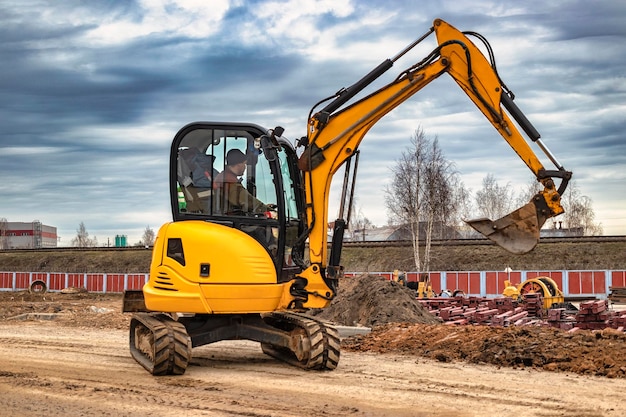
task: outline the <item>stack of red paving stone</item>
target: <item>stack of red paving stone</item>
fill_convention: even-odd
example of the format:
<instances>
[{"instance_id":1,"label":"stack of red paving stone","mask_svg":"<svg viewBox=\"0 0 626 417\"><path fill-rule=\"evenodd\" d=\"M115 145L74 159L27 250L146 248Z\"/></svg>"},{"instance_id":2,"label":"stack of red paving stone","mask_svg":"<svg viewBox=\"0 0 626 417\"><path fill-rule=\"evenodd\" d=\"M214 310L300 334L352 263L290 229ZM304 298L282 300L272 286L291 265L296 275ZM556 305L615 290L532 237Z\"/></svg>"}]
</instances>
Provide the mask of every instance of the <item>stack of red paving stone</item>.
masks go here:
<instances>
[{"instance_id":1,"label":"stack of red paving stone","mask_svg":"<svg viewBox=\"0 0 626 417\"><path fill-rule=\"evenodd\" d=\"M529 313L522 307L516 307L513 309L497 315L493 317L491 324L495 326L499 326L506 327L513 325L520 325L526 321L527 321Z\"/></svg>"},{"instance_id":2,"label":"stack of red paving stone","mask_svg":"<svg viewBox=\"0 0 626 417\"><path fill-rule=\"evenodd\" d=\"M509 297L490 298L476 297L462 297L419 299L420 303L434 315L438 317L447 325L469 325L512 326L535 325L551 326L557 328L570 331L585 330L601 330L609 327L624 331L626 327L626 311L617 313L608 309L608 300L599 300L580 303L580 310L576 312L566 308L554 308L546 310L543 307L543 299L540 294L526 294L523 301L515 300Z\"/></svg>"},{"instance_id":3,"label":"stack of red paving stone","mask_svg":"<svg viewBox=\"0 0 626 417\"><path fill-rule=\"evenodd\" d=\"M505 326L526 324L536 318L542 312L537 312L536 301L530 302L529 307L525 304L521 307L519 302L509 297L490 298L482 297L456 297L452 298L422 299L418 301L434 315L440 318L445 324L454 325L458 325L475 324ZM542 302L539 297L539 302Z\"/></svg>"},{"instance_id":4,"label":"stack of red paving stone","mask_svg":"<svg viewBox=\"0 0 626 417\"><path fill-rule=\"evenodd\" d=\"M547 310L547 320L549 325L553 327L558 328L562 330L570 330L576 327L576 319L574 315L566 313L569 311L565 308L555 308Z\"/></svg>"},{"instance_id":5,"label":"stack of red paving stone","mask_svg":"<svg viewBox=\"0 0 626 417\"><path fill-rule=\"evenodd\" d=\"M597 301L590 301L581 303L579 311L576 315L577 328L589 330L600 330L608 327L609 321L614 313L608 310L608 300L599 300Z\"/></svg>"},{"instance_id":6,"label":"stack of red paving stone","mask_svg":"<svg viewBox=\"0 0 626 417\"><path fill-rule=\"evenodd\" d=\"M529 314L529 315L540 318L543 317L544 313L543 298L540 293L528 293L524 295L524 301L525 307Z\"/></svg>"},{"instance_id":7,"label":"stack of red paving stone","mask_svg":"<svg viewBox=\"0 0 626 417\"><path fill-rule=\"evenodd\" d=\"M612 316L609 320L609 326L616 329L621 331L625 331L626 327L626 311L619 313Z\"/></svg>"}]
</instances>

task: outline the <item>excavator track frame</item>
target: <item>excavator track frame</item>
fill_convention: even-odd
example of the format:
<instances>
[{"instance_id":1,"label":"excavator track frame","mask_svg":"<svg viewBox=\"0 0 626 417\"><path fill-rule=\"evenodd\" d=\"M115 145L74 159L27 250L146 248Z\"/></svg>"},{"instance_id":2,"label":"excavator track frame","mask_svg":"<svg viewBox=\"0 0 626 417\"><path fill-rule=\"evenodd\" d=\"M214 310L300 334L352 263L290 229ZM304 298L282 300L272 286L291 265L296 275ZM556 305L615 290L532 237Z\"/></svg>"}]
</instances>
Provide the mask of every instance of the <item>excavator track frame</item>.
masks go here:
<instances>
[{"instance_id":1,"label":"excavator track frame","mask_svg":"<svg viewBox=\"0 0 626 417\"><path fill-rule=\"evenodd\" d=\"M301 313L285 311L260 314L238 314L181 316L176 320L166 313L133 313L130 328L130 348L131 356L150 373L155 376L174 375L182 375L191 361L192 348L224 340L234 340L241 339L259 342L264 353L289 364L308 370L332 370L337 367L340 356L340 337L336 328L330 323Z\"/></svg>"}]
</instances>

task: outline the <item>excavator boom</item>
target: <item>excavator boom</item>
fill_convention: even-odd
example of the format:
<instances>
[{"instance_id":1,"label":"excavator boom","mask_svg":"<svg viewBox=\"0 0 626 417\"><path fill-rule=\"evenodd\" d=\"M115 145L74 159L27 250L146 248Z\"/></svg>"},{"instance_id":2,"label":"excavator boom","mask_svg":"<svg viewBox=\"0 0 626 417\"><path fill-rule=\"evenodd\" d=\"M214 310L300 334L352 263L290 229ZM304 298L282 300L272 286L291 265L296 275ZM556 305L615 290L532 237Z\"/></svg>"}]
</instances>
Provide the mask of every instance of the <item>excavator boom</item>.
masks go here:
<instances>
[{"instance_id":1,"label":"excavator boom","mask_svg":"<svg viewBox=\"0 0 626 417\"><path fill-rule=\"evenodd\" d=\"M305 172L310 239L315 245L311 250L311 261L326 265L326 233L328 197L332 176L347 159L354 154L367 131L380 119L444 73L451 76L543 185L543 189L525 206L498 220L481 219L466 221L470 226L510 252L523 254L534 248L539 238L539 231L546 219L561 213L560 197L572 175L560 165L539 138L539 134L513 101L513 95L499 78L494 62L490 62L468 37L473 35L486 42L481 36L472 32L463 33L442 20L436 19L430 31L414 42L392 59L387 59L362 79L350 87L342 90L323 109L310 116L306 147L300 159L300 167ZM439 44L426 58L405 70L392 82L366 97L346 107L340 108L373 81L393 66L394 62L434 31ZM546 170L512 120L515 120L531 141L536 143L556 166L556 170ZM561 178L561 186L556 190L553 178Z\"/></svg>"}]
</instances>

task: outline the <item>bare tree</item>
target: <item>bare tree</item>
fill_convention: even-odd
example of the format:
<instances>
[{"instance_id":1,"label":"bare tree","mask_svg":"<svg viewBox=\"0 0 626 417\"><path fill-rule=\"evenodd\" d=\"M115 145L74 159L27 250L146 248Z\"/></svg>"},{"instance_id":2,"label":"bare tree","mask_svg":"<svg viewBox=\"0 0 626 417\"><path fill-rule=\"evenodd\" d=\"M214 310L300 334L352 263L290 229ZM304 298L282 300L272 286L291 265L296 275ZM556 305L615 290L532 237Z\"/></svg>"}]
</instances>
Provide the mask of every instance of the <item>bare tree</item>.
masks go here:
<instances>
[{"instance_id":1,"label":"bare tree","mask_svg":"<svg viewBox=\"0 0 626 417\"><path fill-rule=\"evenodd\" d=\"M580 190L575 182L570 181L569 185L561 199L561 203L566 212L554 219L558 222L562 222L561 227L568 229L574 234L578 235L591 236L602 235L603 231L602 224L595 222L595 213L592 206L592 201L590 197L581 194Z\"/></svg>"},{"instance_id":2,"label":"bare tree","mask_svg":"<svg viewBox=\"0 0 626 417\"><path fill-rule=\"evenodd\" d=\"M77 235L73 238L71 242L71 246L84 248L85 247L93 247L97 246L97 237L90 238L83 221L81 222L77 231Z\"/></svg>"},{"instance_id":3,"label":"bare tree","mask_svg":"<svg viewBox=\"0 0 626 417\"><path fill-rule=\"evenodd\" d=\"M154 243L155 237L155 233L148 225L144 231L143 236L141 242L142 245L148 247L148 246L152 246Z\"/></svg>"},{"instance_id":4,"label":"bare tree","mask_svg":"<svg viewBox=\"0 0 626 417\"><path fill-rule=\"evenodd\" d=\"M531 176L528 183L523 187L516 199L515 207L520 207L529 202L535 195L541 191L543 187L542 187L541 183L537 180L535 176Z\"/></svg>"},{"instance_id":5,"label":"bare tree","mask_svg":"<svg viewBox=\"0 0 626 417\"><path fill-rule=\"evenodd\" d=\"M430 250L433 236L442 239L448 237L446 233L450 220L456 217L457 210L456 201L459 193L453 188L459 185L458 174L454 167L454 164L446 159L436 136L430 144L430 149L426 156L425 179L423 194L425 205L425 224L426 228L425 237L424 260L423 270L430 271Z\"/></svg>"},{"instance_id":6,"label":"bare tree","mask_svg":"<svg viewBox=\"0 0 626 417\"><path fill-rule=\"evenodd\" d=\"M498 184L493 174L489 173L483 180L482 185L482 189L478 190L475 198L479 216L483 216L492 219L497 219L511 212L514 203L513 192L509 183L503 186Z\"/></svg>"},{"instance_id":7,"label":"bare tree","mask_svg":"<svg viewBox=\"0 0 626 417\"><path fill-rule=\"evenodd\" d=\"M404 151L391 169L392 173L392 181L385 191L385 200L386 206L392 218L396 219L396 223L408 225L412 238L413 256L416 270L420 272L422 265L419 248L420 229L419 224L423 214L424 202L420 195L423 188L425 165L426 165L427 141L424 131L420 128L413 133L410 146Z\"/></svg>"},{"instance_id":8,"label":"bare tree","mask_svg":"<svg viewBox=\"0 0 626 417\"><path fill-rule=\"evenodd\" d=\"M464 183L456 176L452 178L453 183L454 197L453 206L455 211L450 215L449 224L453 226L458 235L462 237L469 237L474 234L473 228L466 224L464 220L465 220L475 217L474 214L475 210L473 204L472 191L465 187Z\"/></svg>"},{"instance_id":9,"label":"bare tree","mask_svg":"<svg viewBox=\"0 0 626 417\"><path fill-rule=\"evenodd\" d=\"M462 186L453 164L447 161L439 145L437 138L429 140L422 129L418 128L411 139L411 144L401 155L392 170L392 181L385 191L385 202L390 216L398 223L407 225L411 233L415 266L417 270L427 272L429 268L431 242L433 235L440 238L444 237L445 231L452 220L458 217L457 206L455 202L466 191L460 191L455 187ZM420 240L424 241L423 258L420 253Z\"/></svg>"},{"instance_id":10,"label":"bare tree","mask_svg":"<svg viewBox=\"0 0 626 417\"><path fill-rule=\"evenodd\" d=\"M366 231L373 228L374 226L370 220L366 217L364 215L360 207L355 210L356 214L353 211L349 224L349 228L352 233L352 240L356 241L365 240Z\"/></svg>"}]
</instances>

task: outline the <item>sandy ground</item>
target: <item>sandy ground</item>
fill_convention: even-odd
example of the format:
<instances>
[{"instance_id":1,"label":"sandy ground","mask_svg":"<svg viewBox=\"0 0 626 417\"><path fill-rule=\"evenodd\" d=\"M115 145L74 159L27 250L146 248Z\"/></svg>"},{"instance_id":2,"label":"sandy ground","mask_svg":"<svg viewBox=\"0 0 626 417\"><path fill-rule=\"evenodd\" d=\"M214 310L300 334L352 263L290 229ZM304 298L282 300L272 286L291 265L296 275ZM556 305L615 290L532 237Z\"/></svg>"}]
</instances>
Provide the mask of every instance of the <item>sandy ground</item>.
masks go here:
<instances>
[{"instance_id":1,"label":"sandy ground","mask_svg":"<svg viewBox=\"0 0 626 417\"><path fill-rule=\"evenodd\" d=\"M517 370L459 363L444 363L404 355L343 352L339 367L333 372L310 372L292 368L264 355L256 342L230 341L194 349L194 358L185 375L173 377L152 377L129 357L126 331L115 329L85 329L63 326L51 321L27 321L0 325L0 409L5 416L84 415L119 416L368 416L626 416L626 380L572 375L532 370Z\"/></svg>"},{"instance_id":2,"label":"sandy ground","mask_svg":"<svg viewBox=\"0 0 626 417\"><path fill-rule=\"evenodd\" d=\"M455 327L447 337L448 325L420 327L388 324L365 338L346 339L338 369L330 372L305 371L291 367L263 354L257 342L227 341L194 349L191 364L183 376L153 377L133 361L128 352L128 316L121 313L121 297L117 295L0 293L0 415L25 417L49 415L78 416L398 416L626 416L626 378L619 376L611 378L535 367L512 367L470 363L452 354L444 361L427 357L426 351L433 352L436 345L452 352L455 346L442 343L457 339L456 346L473 346L479 336L496 341L503 346L521 345L523 337L514 331L504 333L517 342L503 342L484 329L475 334L469 327ZM598 341L624 347L622 338L595 337L580 340L589 357L605 357L594 353ZM553 333L538 333L533 340L533 349L540 350L537 339L548 338L555 345ZM52 320L45 314L56 314Z\"/></svg>"}]
</instances>

